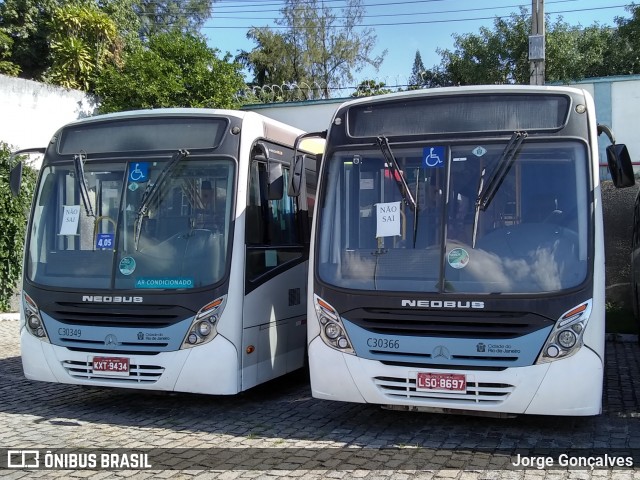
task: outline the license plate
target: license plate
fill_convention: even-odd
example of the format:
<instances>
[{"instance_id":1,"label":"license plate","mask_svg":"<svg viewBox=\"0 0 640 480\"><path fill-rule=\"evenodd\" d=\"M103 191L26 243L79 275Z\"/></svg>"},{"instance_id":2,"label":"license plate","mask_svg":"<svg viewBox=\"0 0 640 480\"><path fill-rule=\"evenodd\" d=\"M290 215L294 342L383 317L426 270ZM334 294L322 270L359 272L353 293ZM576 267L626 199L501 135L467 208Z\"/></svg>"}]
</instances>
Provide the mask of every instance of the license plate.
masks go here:
<instances>
[{"instance_id":1,"label":"license plate","mask_svg":"<svg viewBox=\"0 0 640 480\"><path fill-rule=\"evenodd\" d=\"M93 373L98 374L124 376L129 376L129 358L123 357L93 357L92 361L93 363Z\"/></svg>"},{"instance_id":2,"label":"license plate","mask_svg":"<svg viewBox=\"0 0 640 480\"><path fill-rule=\"evenodd\" d=\"M417 373L416 384L416 390L435 392L443 392L466 393L466 376L462 374L444 373Z\"/></svg>"}]
</instances>

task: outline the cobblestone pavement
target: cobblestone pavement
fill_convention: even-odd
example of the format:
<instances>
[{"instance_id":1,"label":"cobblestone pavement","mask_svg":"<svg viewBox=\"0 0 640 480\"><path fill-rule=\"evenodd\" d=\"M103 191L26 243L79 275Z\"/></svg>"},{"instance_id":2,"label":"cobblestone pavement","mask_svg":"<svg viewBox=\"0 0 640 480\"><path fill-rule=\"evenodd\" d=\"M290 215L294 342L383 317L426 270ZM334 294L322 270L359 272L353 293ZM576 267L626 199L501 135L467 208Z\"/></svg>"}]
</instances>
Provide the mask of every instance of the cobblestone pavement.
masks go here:
<instances>
[{"instance_id":1,"label":"cobblestone pavement","mask_svg":"<svg viewBox=\"0 0 640 480\"><path fill-rule=\"evenodd\" d=\"M555 452L582 448L606 451L640 449L640 347L635 342L610 339L607 343L607 367L603 415L591 418L523 417L503 419L390 411L367 405L345 404L312 399L306 374L297 373L233 397L140 392L122 389L104 389L36 382L24 379L19 355L18 322L14 320L0 321L0 449L34 449L84 451L88 449L175 449L176 468L160 470L0 470L1 478L87 478L93 480L112 478L218 478L225 480L252 478L275 480L279 478L319 479L324 478L475 480L541 480L601 478L617 480L640 479L640 472L630 468L602 469L533 468L520 470L509 468L514 456L502 454L520 449ZM227 461L212 470L198 467L197 452L227 454ZM231 448L242 455L228 455Z\"/></svg>"}]
</instances>

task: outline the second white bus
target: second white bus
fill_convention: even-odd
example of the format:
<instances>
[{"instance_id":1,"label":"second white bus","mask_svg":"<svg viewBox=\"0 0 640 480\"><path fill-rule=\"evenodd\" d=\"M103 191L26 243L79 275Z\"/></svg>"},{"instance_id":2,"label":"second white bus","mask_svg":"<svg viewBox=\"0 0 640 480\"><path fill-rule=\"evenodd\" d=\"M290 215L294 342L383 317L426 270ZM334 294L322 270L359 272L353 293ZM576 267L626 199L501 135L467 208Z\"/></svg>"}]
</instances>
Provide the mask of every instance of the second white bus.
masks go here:
<instances>
[{"instance_id":1,"label":"second white bus","mask_svg":"<svg viewBox=\"0 0 640 480\"><path fill-rule=\"evenodd\" d=\"M372 97L349 102L338 108L328 130L320 175L309 272L308 337L312 393L315 398L386 405L391 408L444 412L459 411L493 414L595 415L601 412L605 335L605 284L603 228L597 137L603 132L614 142L609 128L596 124L594 103L587 91L563 87L489 86L433 89ZM624 144L607 146L609 165L616 186L634 185L631 162Z\"/></svg>"}]
</instances>

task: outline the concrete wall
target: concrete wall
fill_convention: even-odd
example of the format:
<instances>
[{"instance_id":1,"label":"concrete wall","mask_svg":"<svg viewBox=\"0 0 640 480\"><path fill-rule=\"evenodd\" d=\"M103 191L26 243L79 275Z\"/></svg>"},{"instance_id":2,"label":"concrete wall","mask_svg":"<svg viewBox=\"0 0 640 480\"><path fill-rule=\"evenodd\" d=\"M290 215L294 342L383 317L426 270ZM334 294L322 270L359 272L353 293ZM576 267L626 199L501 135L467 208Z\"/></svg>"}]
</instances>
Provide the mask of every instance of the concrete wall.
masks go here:
<instances>
[{"instance_id":1,"label":"concrete wall","mask_svg":"<svg viewBox=\"0 0 640 480\"><path fill-rule=\"evenodd\" d=\"M15 149L42 147L46 145L58 128L71 121L91 115L95 109L95 105L92 99L82 92L49 85L33 81L0 75L0 141L6 142Z\"/></svg>"}]
</instances>

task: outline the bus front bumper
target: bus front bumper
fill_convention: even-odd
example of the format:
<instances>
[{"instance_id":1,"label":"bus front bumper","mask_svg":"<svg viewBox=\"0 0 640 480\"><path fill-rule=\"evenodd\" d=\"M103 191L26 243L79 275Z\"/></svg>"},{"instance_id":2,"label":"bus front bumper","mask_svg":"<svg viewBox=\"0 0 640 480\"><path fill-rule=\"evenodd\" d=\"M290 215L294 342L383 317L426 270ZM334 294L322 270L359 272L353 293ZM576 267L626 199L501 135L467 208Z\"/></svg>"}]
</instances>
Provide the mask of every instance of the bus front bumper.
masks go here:
<instances>
[{"instance_id":1,"label":"bus front bumper","mask_svg":"<svg viewBox=\"0 0 640 480\"><path fill-rule=\"evenodd\" d=\"M240 383L239 378L238 354L234 346L226 339L220 335L204 346L171 352L164 352L152 355L96 353L88 351L74 351L39 340L29 333L22 326L20 335L23 368L26 378L33 380L82 385L168 391L176 391L207 394L235 394L239 392ZM93 356L106 357L128 357L130 367L129 375L96 374L91 367Z\"/></svg>"},{"instance_id":2,"label":"bus front bumper","mask_svg":"<svg viewBox=\"0 0 640 480\"><path fill-rule=\"evenodd\" d=\"M386 365L378 361L365 359L339 352L326 346L317 336L309 345L310 365L312 393L315 398L338 401L368 403L437 412L456 411L554 415L581 416L597 415L601 412L603 367L600 357L587 347L582 347L574 356L546 364L512 368L496 371L440 369ZM430 373L452 373L465 375L468 390L463 393L416 391L415 383L418 372Z\"/></svg>"}]
</instances>

